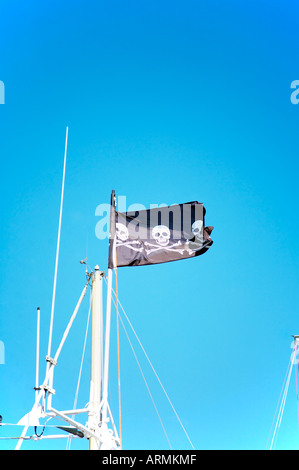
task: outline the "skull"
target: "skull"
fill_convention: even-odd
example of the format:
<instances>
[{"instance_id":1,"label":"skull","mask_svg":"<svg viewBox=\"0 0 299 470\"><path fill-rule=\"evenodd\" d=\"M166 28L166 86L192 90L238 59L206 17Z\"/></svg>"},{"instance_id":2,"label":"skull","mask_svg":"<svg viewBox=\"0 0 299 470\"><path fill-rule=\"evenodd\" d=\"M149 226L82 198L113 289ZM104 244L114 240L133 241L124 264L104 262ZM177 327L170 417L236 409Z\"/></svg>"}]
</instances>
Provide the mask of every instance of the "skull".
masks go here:
<instances>
[{"instance_id":1,"label":"skull","mask_svg":"<svg viewBox=\"0 0 299 470\"><path fill-rule=\"evenodd\" d=\"M192 225L192 232L196 238L201 239L202 237L202 231L203 221L201 220L196 220Z\"/></svg>"},{"instance_id":2,"label":"skull","mask_svg":"<svg viewBox=\"0 0 299 470\"><path fill-rule=\"evenodd\" d=\"M128 239L129 235L128 229L127 228L124 224L118 223L116 223L116 238L124 242L125 241Z\"/></svg>"},{"instance_id":3,"label":"skull","mask_svg":"<svg viewBox=\"0 0 299 470\"><path fill-rule=\"evenodd\" d=\"M157 225L159 226L155 226L152 230L152 235L156 242L161 246L167 246L169 242L170 236L170 231L168 227L163 225Z\"/></svg>"}]
</instances>

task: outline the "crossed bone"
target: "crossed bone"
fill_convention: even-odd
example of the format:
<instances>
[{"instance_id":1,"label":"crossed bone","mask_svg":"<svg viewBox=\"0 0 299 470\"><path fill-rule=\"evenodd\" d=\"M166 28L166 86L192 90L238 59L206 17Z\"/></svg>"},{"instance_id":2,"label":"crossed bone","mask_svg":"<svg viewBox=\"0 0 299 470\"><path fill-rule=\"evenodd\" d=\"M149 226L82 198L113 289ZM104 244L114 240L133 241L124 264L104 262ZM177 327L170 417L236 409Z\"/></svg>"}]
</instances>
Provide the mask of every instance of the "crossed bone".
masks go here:
<instances>
[{"instance_id":1,"label":"crossed bone","mask_svg":"<svg viewBox=\"0 0 299 470\"><path fill-rule=\"evenodd\" d=\"M142 241L139 239L133 240L129 240L125 242L120 241L116 239L116 247L126 247L136 252L142 252L144 247L149 255L155 252L167 250L168 251L179 253L183 255L186 250L190 256L195 250L188 248L188 241L184 245L179 239L179 241L169 246L158 246L155 244L146 241ZM182 247L181 249L178 247Z\"/></svg>"}]
</instances>

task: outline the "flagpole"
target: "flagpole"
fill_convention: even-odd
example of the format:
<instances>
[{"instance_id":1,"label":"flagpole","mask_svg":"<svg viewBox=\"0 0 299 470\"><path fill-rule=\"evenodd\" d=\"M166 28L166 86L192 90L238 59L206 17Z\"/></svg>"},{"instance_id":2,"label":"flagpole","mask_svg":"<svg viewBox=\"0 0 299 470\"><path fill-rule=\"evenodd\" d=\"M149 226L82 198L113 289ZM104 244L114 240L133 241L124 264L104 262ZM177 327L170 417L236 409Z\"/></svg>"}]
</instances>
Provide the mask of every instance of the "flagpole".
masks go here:
<instances>
[{"instance_id":1,"label":"flagpole","mask_svg":"<svg viewBox=\"0 0 299 470\"><path fill-rule=\"evenodd\" d=\"M104 367L103 386L103 408L102 419L103 423L107 423L108 419L108 389L109 367L110 341L111 312L112 285L112 275L113 271L110 267L108 270L107 297L106 314L106 320L105 343Z\"/></svg>"},{"instance_id":2,"label":"flagpole","mask_svg":"<svg viewBox=\"0 0 299 470\"><path fill-rule=\"evenodd\" d=\"M113 267L109 267L108 270L107 293L106 314L105 346L104 359L103 391L103 398L102 420L103 430L107 430L107 424L109 420L108 394L109 372L110 337L111 315L112 284ZM111 195L110 218L110 227L109 242L112 243L112 265L115 266L115 260L114 253L115 247L114 243L115 235L115 193L113 189ZM107 443L103 443L101 449L107 449L106 444Z\"/></svg>"}]
</instances>

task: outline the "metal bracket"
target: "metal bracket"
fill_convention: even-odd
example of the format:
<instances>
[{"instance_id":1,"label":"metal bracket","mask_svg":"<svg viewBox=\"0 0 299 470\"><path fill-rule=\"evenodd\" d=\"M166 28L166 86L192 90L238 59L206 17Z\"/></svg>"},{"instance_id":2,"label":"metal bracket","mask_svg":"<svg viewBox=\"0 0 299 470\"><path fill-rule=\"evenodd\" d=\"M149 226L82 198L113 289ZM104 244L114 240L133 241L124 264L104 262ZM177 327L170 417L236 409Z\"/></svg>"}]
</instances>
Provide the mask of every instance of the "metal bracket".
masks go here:
<instances>
[{"instance_id":1,"label":"metal bracket","mask_svg":"<svg viewBox=\"0 0 299 470\"><path fill-rule=\"evenodd\" d=\"M51 388L49 385L45 385L41 387L50 394L55 395L55 389Z\"/></svg>"},{"instance_id":2,"label":"metal bracket","mask_svg":"<svg viewBox=\"0 0 299 470\"><path fill-rule=\"evenodd\" d=\"M47 355L45 359L46 359L46 361L55 366L57 365L57 361L54 360L54 359Z\"/></svg>"}]
</instances>

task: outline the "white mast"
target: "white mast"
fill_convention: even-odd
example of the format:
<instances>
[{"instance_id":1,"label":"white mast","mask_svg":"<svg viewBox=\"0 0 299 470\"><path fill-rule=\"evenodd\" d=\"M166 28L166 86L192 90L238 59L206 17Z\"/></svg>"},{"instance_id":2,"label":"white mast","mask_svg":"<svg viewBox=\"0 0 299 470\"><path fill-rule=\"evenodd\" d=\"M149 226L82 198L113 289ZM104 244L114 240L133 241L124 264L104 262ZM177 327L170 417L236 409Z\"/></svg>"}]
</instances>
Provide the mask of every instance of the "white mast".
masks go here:
<instances>
[{"instance_id":1,"label":"white mast","mask_svg":"<svg viewBox=\"0 0 299 470\"><path fill-rule=\"evenodd\" d=\"M89 438L89 450L116 450L120 449L120 441L109 405L108 400L108 389L110 342L111 307L112 285L112 270L108 269L107 305L106 320L105 343L105 352L103 357L103 309L102 286L102 280L104 273L99 270L99 266L97 265L93 274L92 281L92 313L91 336L91 362L90 399L88 409L88 430L92 433ZM109 428L109 422L113 428ZM104 367L101 365L104 361Z\"/></svg>"},{"instance_id":2,"label":"white mast","mask_svg":"<svg viewBox=\"0 0 299 470\"><path fill-rule=\"evenodd\" d=\"M37 330L36 349L36 371L35 390L35 400L37 397L39 389L40 391L39 384L39 365L40 345L40 309L38 306L37 311Z\"/></svg>"},{"instance_id":3,"label":"white mast","mask_svg":"<svg viewBox=\"0 0 299 470\"><path fill-rule=\"evenodd\" d=\"M101 382L102 372L101 368L103 349L103 319L102 296L102 279L103 273L99 271L99 267L97 264L92 279L92 314L91 337L91 360L90 391L89 414L88 427L96 434L100 420L100 405L102 397ZM89 438L89 450L97 450L99 446L94 436Z\"/></svg>"},{"instance_id":4,"label":"white mast","mask_svg":"<svg viewBox=\"0 0 299 470\"><path fill-rule=\"evenodd\" d=\"M106 320L105 343L105 358L104 365L103 388L103 405L102 420L104 430L107 426L107 422L109 421L108 416L108 398L109 366L110 344L110 335L111 313L111 307L112 285L112 269L108 269L107 299L106 312ZM104 449L107 450L107 446L104 446Z\"/></svg>"},{"instance_id":5,"label":"white mast","mask_svg":"<svg viewBox=\"0 0 299 470\"><path fill-rule=\"evenodd\" d=\"M120 449L121 445L109 405L108 400L109 369L110 343L111 308L112 290L112 281L113 269L108 267L107 297L106 306L105 344L103 379L102 404L101 429L101 435L100 450L113 450ZM115 247L114 241L115 237L115 204L116 202L114 189L111 194L110 219L110 243L112 243L112 256L115 258ZM108 427L109 422L111 422L113 430L109 430ZM113 264L115 265L115 260L114 258Z\"/></svg>"},{"instance_id":6,"label":"white mast","mask_svg":"<svg viewBox=\"0 0 299 470\"><path fill-rule=\"evenodd\" d=\"M110 344L110 336L111 314L112 283L113 268L108 268L107 296L106 313L106 320L105 343L105 357L104 366L103 389L103 423L108 422L108 386L109 366ZM109 243L112 243L112 257L114 258L114 252L115 246L114 242L115 234L115 194L114 189L111 194L110 219L110 226ZM115 263L115 258L113 260L113 266Z\"/></svg>"}]
</instances>

